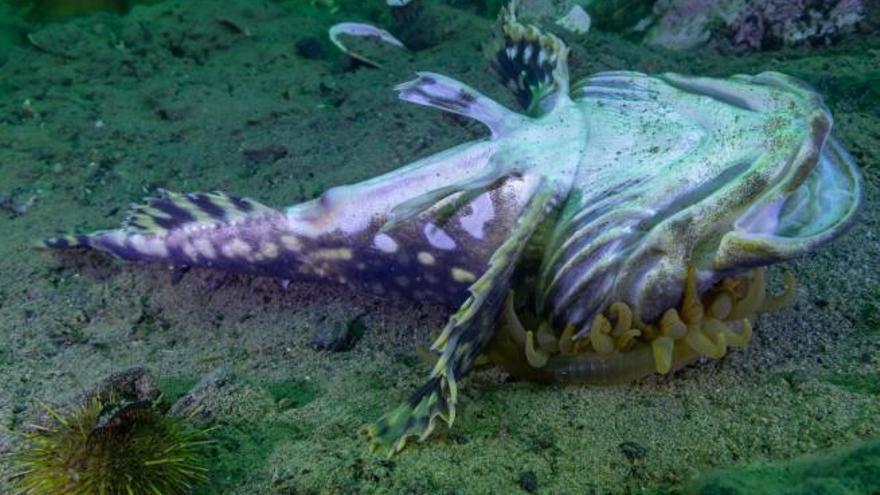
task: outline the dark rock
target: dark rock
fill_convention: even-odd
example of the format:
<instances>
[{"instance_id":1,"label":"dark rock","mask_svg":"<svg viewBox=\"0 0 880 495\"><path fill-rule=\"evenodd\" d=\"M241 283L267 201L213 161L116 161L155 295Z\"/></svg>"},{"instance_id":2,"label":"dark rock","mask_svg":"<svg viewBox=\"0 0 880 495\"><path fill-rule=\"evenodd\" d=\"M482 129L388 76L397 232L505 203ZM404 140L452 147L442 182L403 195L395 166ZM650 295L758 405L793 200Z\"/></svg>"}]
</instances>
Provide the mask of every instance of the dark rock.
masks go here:
<instances>
[{"instance_id":1,"label":"dark rock","mask_svg":"<svg viewBox=\"0 0 880 495\"><path fill-rule=\"evenodd\" d=\"M450 434L450 437L453 442L458 445L462 445L466 444L470 441L469 440L467 436L462 434L454 433L455 434Z\"/></svg>"},{"instance_id":2,"label":"dark rock","mask_svg":"<svg viewBox=\"0 0 880 495\"><path fill-rule=\"evenodd\" d=\"M113 373L99 382L83 396L82 404L96 397L103 402L136 401L155 401L159 396L160 392L157 387L154 379L147 369L143 367L132 367Z\"/></svg>"},{"instance_id":3,"label":"dark rock","mask_svg":"<svg viewBox=\"0 0 880 495\"><path fill-rule=\"evenodd\" d=\"M345 352L351 350L366 331L366 327L360 318L356 318L346 324L327 325L321 327L312 334L309 344L314 350L324 350L332 352Z\"/></svg>"},{"instance_id":4,"label":"dark rock","mask_svg":"<svg viewBox=\"0 0 880 495\"><path fill-rule=\"evenodd\" d=\"M197 414L204 419L210 416L211 412L204 407L209 397L216 394L222 390L230 387L234 384L235 376L230 368L220 367L215 369L206 375L188 392L176 402L172 406L169 411L169 415L174 416L183 416L185 417Z\"/></svg>"},{"instance_id":5,"label":"dark rock","mask_svg":"<svg viewBox=\"0 0 880 495\"><path fill-rule=\"evenodd\" d=\"M520 472L519 483L520 487L525 491L529 493L537 493L538 489L538 481L536 473L530 470L528 471Z\"/></svg>"},{"instance_id":6,"label":"dark rock","mask_svg":"<svg viewBox=\"0 0 880 495\"><path fill-rule=\"evenodd\" d=\"M827 307L829 303L828 302L827 300L820 298L818 298L814 300L814 302L815 306L819 308L823 308Z\"/></svg>"},{"instance_id":7,"label":"dark rock","mask_svg":"<svg viewBox=\"0 0 880 495\"><path fill-rule=\"evenodd\" d=\"M445 41L458 35L460 30L469 28L460 23L460 15L457 9L438 3L430 2L412 2L404 7L392 9L392 15L393 19L390 31L410 50L419 51L436 46Z\"/></svg>"},{"instance_id":8,"label":"dark rock","mask_svg":"<svg viewBox=\"0 0 880 495\"><path fill-rule=\"evenodd\" d=\"M259 148L252 148L243 150L242 153L247 160L254 162L274 162L288 155L288 151L284 146L276 144L272 144L267 146Z\"/></svg>"},{"instance_id":9,"label":"dark rock","mask_svg":"<svg viewBox=\"0 0 880 495\"><path fill-rule=\"evenodd\" d=\"M191 114L193 109L187 106L163 106L156 110L157 115L163 120L173 122L182 120L186 118Z\"/></svg>"},{"instance_id":10,"label":"dark rock","mask_svg":"<svg viewBox=\"0 0 880 495\"><path fill-rule=\"evenodd\" d=\"M326 51L323 44L316 37L310 36L298 40L295 45L298 54L304 58L309 59L323 59L326 55Z\"/></svg>"},{"instance_id":11,"label":"dark rock","mask_svg":"<svg viewBox=\"0 0 880 495\"><path fill-rule=\"evenodd\" d=\"M634 442L630 441L627 441L618 445L622 453L632 462L642 459L646 456L647 452L645 448Z\"/></svg>"}]
</instances>

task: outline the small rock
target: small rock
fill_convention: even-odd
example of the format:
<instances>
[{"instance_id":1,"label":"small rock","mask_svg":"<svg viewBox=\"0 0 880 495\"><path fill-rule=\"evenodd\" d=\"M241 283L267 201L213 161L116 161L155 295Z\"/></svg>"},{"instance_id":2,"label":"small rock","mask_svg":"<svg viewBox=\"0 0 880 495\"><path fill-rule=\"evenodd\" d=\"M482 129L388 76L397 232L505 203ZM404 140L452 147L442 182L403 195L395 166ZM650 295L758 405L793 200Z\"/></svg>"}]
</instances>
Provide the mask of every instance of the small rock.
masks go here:
<instances>
[{"instance_id":1,"label":"small rock","mask_svg":"<svg viewBox=\"0 0 880 495\"><path fill-rule=\"evenodd\" d=\"M323 59L327 55L323 45L316 37L311 36L302 38L296 42L295 46L299 55L307 59Z\"/></svg>"},{"instance_id":2,"label":"small rock","mask_svg":"<svg viewBox=\"0 0 880 495\"><path fill-rule=\"evenodd\" d=\"M104 402L125 400L126 401L152 401L159 397L160 393L150 372L145 367L131 367L113 373L93 386L91 390L85 393L81 402L85 403L93 398L97 398Z\"/></svg>"},{"instance_id":3,"label":"small rock","mask_svg":"<svg viewBox=\"0 0 880 495\"><path fill-rule=\"evenodd\" d=\"M314 350L324 350L332 352L345 352L351 350L366 331L366 327L359 317L346 324L327 325L320 328L312 334L309 344Z\"/></svg>"},{"instance_id":4,"label":"small rock","mask_svg":"<svg viewBox=\"0 0 880 495\"><path fill-rule=\"evenodd\" d=\"M631 462L642 459L646 456L647 452L645 448L634 442L631 441L627 441L620 444L619 447L621 451Z\"/></svg>"},{"instance_id":5,"label":"small rock","mask_svg":"<svg viewBox=\"0 0 880 495\"><path fill-rule=\"evenodd\" d=\"M164 106L157 109L156 112L160 119L167 121L173 122L182 120L188 117L192 112L192 108L185 106Z\"/></svg>"},{"instance_id":6,"label":"small rock","mask_svg":"<svg viewBox=\"0 0 880 495\"><path fill-rule=\"evenodd\" d=\"M271 163L287 156L289 152L283 145L271 144L267 146L259 148L252 148L243 150L242 153L247 160L253 162L267 162Z\"/></svg>"},{"instance_id":7,"label":"small rock","mask_svg":"<svg viewBox=\"0 0 880 495\"><path fill-rule=\"evenodd\" d=\"M525 491L529 493L537 493L538 489L538 481L536 473L530 470L528 471L520 472L519 483L520 487Z\"/></svg>"},{"instance_id":8,"label":"small rock","mask_svg":"<svg viewBox=\"0 0 880 495\"><path fill-rule=\"evenodd\" d=\"M453 35L452 24L449 19L451 12L441 6L424 2L414 2L409 5L393 9L393 21L391 31L409 50L419 51L435 46L439 44Z\"/></svg>"},{"instance_id":9,"label":"small rock","mask_svg":"<svg viewBox=\"0 0 880 495\"><path fill-rule=\"evenodd\" d=\"M827 307L829 303L828 302L827 300L820 298L818 298L814 300L814 302L815 306L819 308L823 308Z\"/></svg>"},{"instance_id":10,"label":"small rock","mask_svg":"<svg viewBox=\"0 0 880 495\"><path fill-rule=\"evenodd\" d=\"M204 408L208 398L233 384L235 380L235 374L228 368L224 367L220 367L215 369L206 375L188 392L176 402L172 406L169 411L169 415L174 416L189 416L198 413L204 420L212 414Z\"/></svg>"}]
</instances>

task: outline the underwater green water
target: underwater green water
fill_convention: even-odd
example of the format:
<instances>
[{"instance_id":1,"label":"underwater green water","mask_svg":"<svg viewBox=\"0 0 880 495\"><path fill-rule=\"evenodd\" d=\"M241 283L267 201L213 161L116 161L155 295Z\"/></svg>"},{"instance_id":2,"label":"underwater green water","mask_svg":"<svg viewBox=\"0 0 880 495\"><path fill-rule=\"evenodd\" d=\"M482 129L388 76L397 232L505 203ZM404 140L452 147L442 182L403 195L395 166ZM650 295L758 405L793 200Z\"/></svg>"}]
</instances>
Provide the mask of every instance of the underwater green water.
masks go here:
<instances>
[{"instance_id":1,"label":"underwater green water","mask_svg":"<svg viewBox=\"0 0 880 495\"><path fill-rule=\"evenodd\" d=\"M569 36L573 80L608 69L724 77L775 70L800 78L821 94L834 117L834 129L864 173L865 200L858 222L840 240L770 271L776 292L784 270L794 272L799 284L795 302L785 310L759 317L751 345L718 361L702 362L672 374L614 386L544 385L515 380L500 370L480 370L464 380L455 424L391 458L370 452L363 428L419 388L429 368L417 347L430 344L454 308L396 298L382 299L333 285L295 282L284 288L271 279L204 270L172 271L160 266L121 263L96 254L52 254L33 249L34 242L60 233L114 228L124 217L127 205L164 188L176 191L233 191L278 209L313 199L330 187L367 180L428 155L488 135L478 123L399 101L391 88L423 70L449 75L513 108L515 97L494 81L482 52L503 1L425 0L422 12L401 15L378 0L209 1L205 0L0 0L0 415L0 493L12 493L18 472L13 453L27 447L24 435L46 405L71 405L117 370L146 367L155 410L164 415L187 398L198 405L186 419L212 438L203 452L207 481L184 494L419 493L880 494L880 210L876 207L880 145L880 9L872 6L857 30L824 42L733 53L716 44L679 52L646 45L635 25L654 11L654 1L583 2L593 16L589 33ZM366 22L391 30L410 50L347 38L349 46L380 62L380 68L354 62L331 43L326 32L334 23ZM127 412L110 415L120 423L139 420Z\"/></svg>"}]
</instances>

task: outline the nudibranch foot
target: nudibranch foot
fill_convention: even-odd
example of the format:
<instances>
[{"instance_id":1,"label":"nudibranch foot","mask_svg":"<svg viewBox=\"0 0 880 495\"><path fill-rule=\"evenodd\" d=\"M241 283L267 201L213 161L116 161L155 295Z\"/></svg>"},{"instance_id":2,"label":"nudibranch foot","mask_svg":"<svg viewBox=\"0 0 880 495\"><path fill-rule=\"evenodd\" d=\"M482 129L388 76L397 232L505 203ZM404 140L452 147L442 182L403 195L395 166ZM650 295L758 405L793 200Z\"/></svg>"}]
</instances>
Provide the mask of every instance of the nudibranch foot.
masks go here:
<instances>
[{"instance_id":1,"label":"nudibranch foot","mask_svg":"<svg viewBox=\"0 0 880 495\"><path fill-rule=\"evenodd\" d=\"M621 301L608 306L607 315L596 313L584 338L573 340L575 327L568 324L557 339L549 330L548 322L540 322L538 332L526 330L522 320L533 322L537 319L532 315L518 313L515 307L513 293L509 293L505 302L499 329L487 353L490 360L518 378L544 382L603 384L627 383L653 373L667 374L702 357L721 359L731 347L744 348L752 337L752 322L757 314L777 310L791 303L796 295L795 277L787 271L784 277L784 289L779 295L767 296L763 266L752 269L750 275L726 278L701 295L697 291L697 271L691 266L688 270L684 295L680 307L668 309L656 323L646 324L635 319L630 307Z\"/></svg>"}]
</instances>

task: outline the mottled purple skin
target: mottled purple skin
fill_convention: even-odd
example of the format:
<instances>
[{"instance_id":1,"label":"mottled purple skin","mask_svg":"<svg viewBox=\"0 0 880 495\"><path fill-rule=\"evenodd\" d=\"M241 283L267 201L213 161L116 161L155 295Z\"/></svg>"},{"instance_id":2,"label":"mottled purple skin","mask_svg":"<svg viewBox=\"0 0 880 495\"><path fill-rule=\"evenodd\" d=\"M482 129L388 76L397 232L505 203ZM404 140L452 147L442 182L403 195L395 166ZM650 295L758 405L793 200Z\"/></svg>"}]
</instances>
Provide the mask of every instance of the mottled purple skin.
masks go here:
<instances>
[{"instance_id":1,"label":"mottled purple skin","mask_svg":"<svg viewBox=\"0 0 880 495\"><path fill-rule=\"evenodd\" d=\"M268 208L253 201L226 195L231 200L221 207L206 194L195 193L150 199L140 210L150 211L146 221L157 224L157 229L148 229L131 218L123 229L52 239L45 242L49 248L88 246L127 261L161 262L177 266L200 267L272 277L290 281L306 280L347 284L360 290L387 297L398 297L457 306L465 299L469 285L485 270L487 260L503 241L516 218L516 213L507 209L520 207L517 203L506 204L506 197L516 197L523 185L521 180L513 180L479 196L441 221L431 215L443 207L443 200L422 218L417 218L386 233L382 231L395 205L384 202L402 182L412 186L402 197L407 198L429 191L434 169L449 160L481 163L484 153L458 149L417 162L409 173L405 172L394 178L332 189L316 200L293 207L284 212ZM424 182L427 188L412 187ZM458 174L468 172L466 166Z\"/></svg>"}]
</instances>

